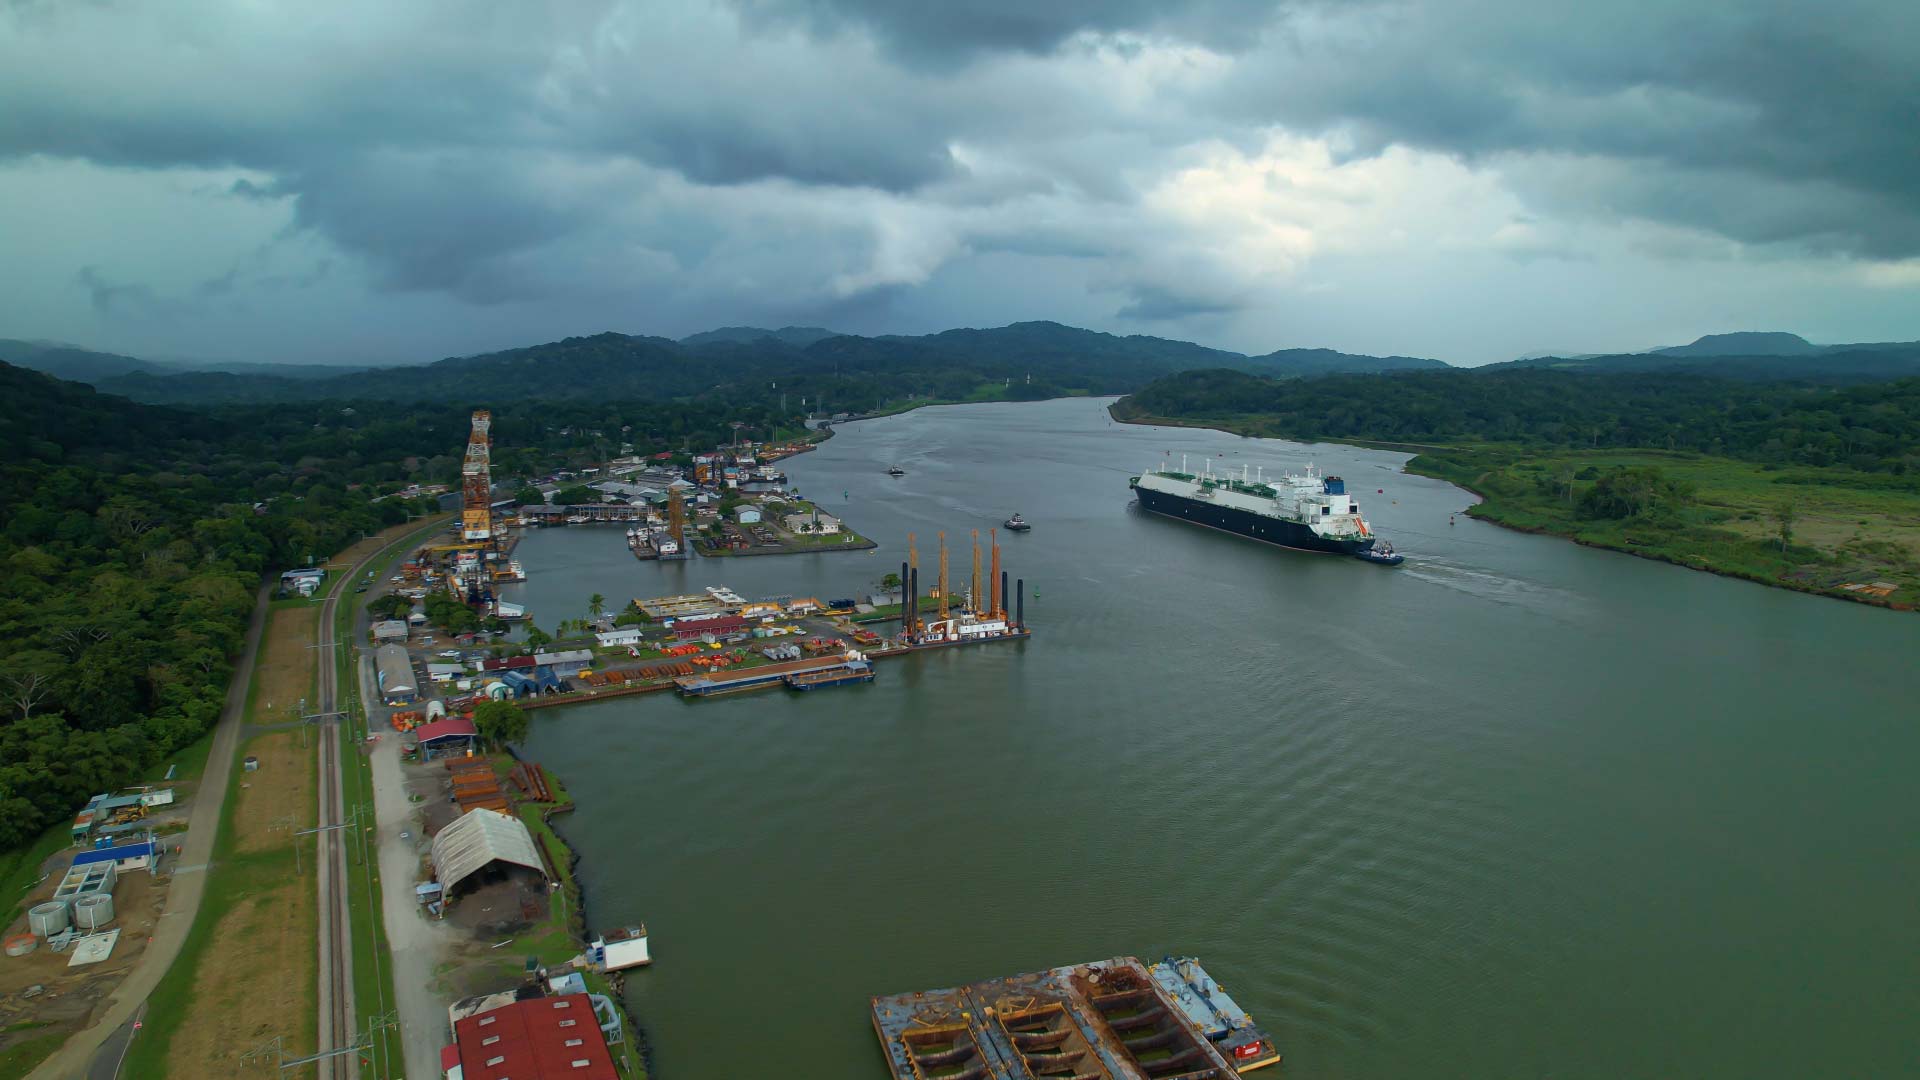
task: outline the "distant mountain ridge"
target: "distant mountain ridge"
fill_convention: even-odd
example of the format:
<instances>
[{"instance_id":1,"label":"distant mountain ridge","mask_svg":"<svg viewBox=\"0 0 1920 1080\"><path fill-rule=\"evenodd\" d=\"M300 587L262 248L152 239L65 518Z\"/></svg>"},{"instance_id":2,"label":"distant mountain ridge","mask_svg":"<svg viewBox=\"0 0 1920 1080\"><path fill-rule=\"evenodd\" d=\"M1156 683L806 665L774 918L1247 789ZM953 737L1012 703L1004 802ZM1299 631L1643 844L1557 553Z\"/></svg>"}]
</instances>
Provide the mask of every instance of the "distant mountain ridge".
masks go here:
<instances>
[{"instance_id":1,"label":"distant mountain ridge","mask_svg":"<svg viewBox=\"0 0 1920 1080\"><path fill-rule=\"evenodd\" d=\"M148 360L56 342L0 339L0 361L48 374L64 380L93 384L98 381L136 374L164 377L193 373L218 372L243 376L259 375L285 379L331 378L368 369L364 365L274 364L239 361Z\"/></svg>"},{"instance_id":2,"label":"distant mountain ridge","mask_svg":"<svg viewBox=\"0 0 1920 1080\"><path fill-rule=\"evenodd\" d=\"M694 346L724 342L744 344L769 339L783 344L801 348L826 338L840 336L839 332L819 327L790 326L775 330L746 326L728 326L693 334L679 339L681 344Z\"/></svg>"},{"instance_id":3,"label":"distant mountain ridge","mask_svg":"<svg viewBox=\"0 0 1920 1080\"><path fill-rule=\"evenodd\" d=\"M1776 331L1756 332L1749 331L1705 335L1688 345L1660 347L1640 353L1569 356L1537 356L1485 367L1492 369L1523 367L1599 373L1680 373L1753 380L1867 381L1920 375L1920 342L1888 342L1821 345L1809 342L1796 334Z\"/></svg>"},{"instance_id":4,"label":"distant mountain ridge","mask_svg":"<svg viewBox=\"0 0 1920 1080\"><path fill-rule=\"evenodd\" d=\"M959 328L928 335L856 336L814 327L724 327L680 339L607 333L411 366L364 369L350 374L281 371L264 365L187 372L134 359L103 365L85 379L104 391L154 403L244 403L364 398L478 402L504 395L547 400L605 397L647 400L695 399L718 394L777 395L838 411L858 411L905 399L981 400L1123 393L1181 369L1231 367L1277 378L1448 367L1438 360L1400 356L1373 357L1322 349L1287 349L1252 357L1191 342L1140 335L1119 336L1042 320L990 328Z\"/></svg>"}]
</instances>

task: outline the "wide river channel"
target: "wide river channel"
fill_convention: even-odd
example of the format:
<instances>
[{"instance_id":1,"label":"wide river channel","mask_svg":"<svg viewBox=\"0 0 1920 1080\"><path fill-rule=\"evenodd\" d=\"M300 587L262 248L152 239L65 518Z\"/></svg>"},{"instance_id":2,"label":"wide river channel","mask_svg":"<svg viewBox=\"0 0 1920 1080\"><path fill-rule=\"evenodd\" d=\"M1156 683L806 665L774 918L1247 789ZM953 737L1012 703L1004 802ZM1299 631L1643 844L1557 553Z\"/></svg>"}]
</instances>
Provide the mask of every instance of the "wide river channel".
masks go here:
<instances>
[{"instance_id":1,"label":"wide river channel","mask_svg":"<svg viewBox=\"0 0 1920 1080\"><path fill-rule=\"evenodd\" d=\"M1116 955L1195 954L1278 1039L1290 1077L1863 1077L1920 1074L1920 617L1774 590L1457 518L1472 495L1399 470L1405 455L1111 423L1098 400L935 408L846 426L820 449L787 462L791 484L882 544L879 552L638 563L614 526L537 531L518 550L532 580L512 590L543 627L585 614L589 594L624 601L724 584L745 595L865 595L918 535L923 585L936 576L935 531L947 530L956 581L969 573L968 535L1020 511L1034 530L1002 539L1006 568L1026 581L1031 641L886 660L870 686L687 702L662 694L537 712L526 752L559 774L580 805L560 826L579 854L589 916L598 927L645 920L657 961L626 984L660 1080L730 1080L759 1076L885 1080L866 999ZM1225 469L1320 467L1344 476L1377 530L1409 555L1399 570L1285 551L1142 513L1126 480L1169 455Z\"/></svg>"}]
</instances>

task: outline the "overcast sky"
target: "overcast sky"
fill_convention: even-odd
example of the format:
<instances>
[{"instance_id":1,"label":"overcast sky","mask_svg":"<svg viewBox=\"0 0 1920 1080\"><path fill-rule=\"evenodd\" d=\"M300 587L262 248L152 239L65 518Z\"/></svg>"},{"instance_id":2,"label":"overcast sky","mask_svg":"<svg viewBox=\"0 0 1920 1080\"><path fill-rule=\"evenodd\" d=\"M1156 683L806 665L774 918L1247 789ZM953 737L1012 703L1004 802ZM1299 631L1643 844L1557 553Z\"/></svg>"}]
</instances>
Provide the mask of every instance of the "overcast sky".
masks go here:
<instances>
[{"instance_id":1,"label":"overcast sky","mask_svg":"<svg viewBox=\"0 0 1920 1080\"><path fill-rule=\"evenodd\" d=\"M1040 318L1256 352L1310 345L1479 363L1533 352L1634 350L1733 329L1788 329L1818 341L1920 339L1920 3L1910 0L1275 2L1136 0L689 0L683 3L175 0L0 0L0 336L57 339L141 355L280 361L410 362L607 330L676 336L722 324L817 324L855 333L914 333Z\"/></svg>"}]
</instances>

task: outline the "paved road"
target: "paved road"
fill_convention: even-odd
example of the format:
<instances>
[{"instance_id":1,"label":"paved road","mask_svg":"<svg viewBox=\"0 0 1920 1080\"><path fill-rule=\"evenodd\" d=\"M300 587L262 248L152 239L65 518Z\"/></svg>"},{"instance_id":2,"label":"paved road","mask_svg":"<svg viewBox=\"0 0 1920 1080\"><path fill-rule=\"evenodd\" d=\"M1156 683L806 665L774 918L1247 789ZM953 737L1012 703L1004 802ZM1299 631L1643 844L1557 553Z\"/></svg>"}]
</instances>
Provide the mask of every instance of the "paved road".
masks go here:
<instances>
[{"instance_id":1,"label":"paved road","mask_svg":"<svg viewBox=\"0 0 1920 1080\"><path fill-rule=\"evenodd\" d=\"M28 1080L67 1080L92 1073L92 1064L106 1043L132 1021L181 950L202 901L207 874L198 872L174 876L168 892L166 910L158 921L153 938L142 959L95 1013L95 1022L72 1037L28 1076ZM210 861L230 778L252 674L266 620L272 583L261 586L245 641L213 738L213 742L189 819L189 830L181 853L174 861L174 866L204 866ZM127 1043L122 1042L112 1064L115 1069Z\"/></svg>"},{"instance_id":2,"label":"paved road","mask_svg":"<svg viewBox=\"0 0 1920 1080\"><path fill-rule=\"evenodd\" d=\"M135 1011L133 1018L118 1028L109 1036L96 1055L87 1072L87 1080L116 1080L132 1039L143 1023L147 1005L143 1001Z\"/></svg>"},{"instance_id":3,"label":"paved road","mask_svg":"<svg viewBox=\"0 0 1920 1080\"><path fill-rule=\"evenodd\" d=\"M189 830L181 852L172 865L202 871L175 875L169 889L167 908L158 922L151 942L141 961L95 1013L92 1025L76 1033L29 1075L25 1080L68 1080L85 1075L90 1080L112 1080L131 1040L115 1037L133 1031L129 1025L144 1013L145 1001L178 956L202 901L215 839L244 722L246 701L275 582L262 583L246 636L213 737L213 743L189 819ZM350 580L377 559L392 558L384 547L345 571ZM421 534L415 531L402 538L409 543ZM351 580L341 583L341 591L351 586Z\"/></svg>"},{"instance_id":4,"label":"paved road","mask_svg":"<svg viewBox=\"0 0 1920 1080\"><path fill-rule=\"evenodd\" d=\"M382 738L372 757L378 832L378 855L383 891L384 921L390 948L407 1077L429 1077L439 1075L439 1049L448 1042L447 1003L432 988L441 956L455 943L453 934L445 924L426 918L415 903L413 888L418 876L422 830L409 803L401 771L399 738ZM411 833L409 840L399 837L402 830Z\"/></svg>"}]
</instances>

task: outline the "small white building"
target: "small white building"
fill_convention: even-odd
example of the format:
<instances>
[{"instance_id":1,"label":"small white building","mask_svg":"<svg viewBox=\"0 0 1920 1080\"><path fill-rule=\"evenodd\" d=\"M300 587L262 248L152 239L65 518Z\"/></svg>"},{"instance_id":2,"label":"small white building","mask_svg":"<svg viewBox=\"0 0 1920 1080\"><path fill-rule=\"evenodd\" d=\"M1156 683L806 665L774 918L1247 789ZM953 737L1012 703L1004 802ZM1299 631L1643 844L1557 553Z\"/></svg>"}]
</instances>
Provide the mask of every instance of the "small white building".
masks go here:
<instances>
[{"instance_id":1,"label":"small white building","mask_svg":"<svg viewBox=\"0 0 1920 1080\"><path fill-rule=\"evenodd\" d=\"M802 535L835 535L841 531L841 522L832 516L815 510L808 513L787 515L783 520L785 528L790 532Z\"/></svg>"},{"instance_id":2,"label":"small white building","mask_svg":"<svg viewBox=\"0 0 1920 1080\"><path fill-rule=\"evenodd\" d=\"M735 518L741 524L757 524L763 522L763 512L759 507L743 505L735 509Z\"/></svg>"},{"instance_id":3,"label":"small white building","mask_svg":"<svg viewBox=\"0 0 1920 1080\"><path fill-rule=\"evenodd\" d=\"M638 644L643 636L640 627L623 627L610 631L602 632L595 635L600 647L613 647L630 646Z\"/></svg>"},{"instance_id":4,"label":"small white building","mask_svg":"<svg viewBox=\"0 0 1920 1080\"><path fill-rule=\"evenodd\" d=\"M384 620L372 624L371 631L374 642L405 641L409 634L409 624L401 620Z\"/></svg>"}]
</instances>

